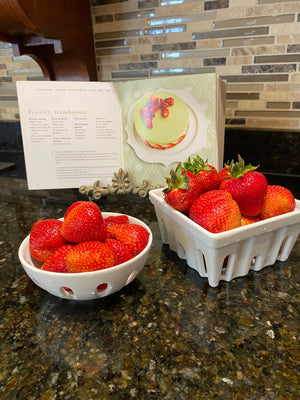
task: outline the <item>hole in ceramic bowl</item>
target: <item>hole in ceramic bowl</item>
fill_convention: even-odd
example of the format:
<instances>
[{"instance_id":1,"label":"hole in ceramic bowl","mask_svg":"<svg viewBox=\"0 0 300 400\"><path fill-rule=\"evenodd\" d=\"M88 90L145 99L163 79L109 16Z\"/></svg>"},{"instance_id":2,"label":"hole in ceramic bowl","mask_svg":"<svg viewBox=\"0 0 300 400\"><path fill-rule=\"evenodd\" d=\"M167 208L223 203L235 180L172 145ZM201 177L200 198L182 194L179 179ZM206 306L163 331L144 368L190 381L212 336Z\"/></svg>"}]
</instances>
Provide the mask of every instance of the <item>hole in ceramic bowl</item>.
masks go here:
<instances>
[{"instance_id":1,"label":"hole in ceramic bowl","mask_svg":"<svg viewBox=\"0 0 300 400\"><path fill-rule=\"evenodd\" d=\"M137 271L132 271L127 280L125 285L129 284L130 282L134 280L137 274Z\"/></svg>"},{"instance_id":2,"label":"hole in ceramic bowl","mask_svg":"<svg viewBox=\"0 0 300 400\"><path fill-rule=\"evenodd\" d=\"M62 287L60 288L62 293L64 297L72 299L74 297L74 293L72 289L68 287Z\"/></svg>"},{"instance_id":3,"label":"hole in ceramic bowl","mask_svg":"<svg viewBox=\"0 0 300 400\"><path fill-rule=\"evenodd\" d=\"M96 295L99 297L101 297L106 291L108 287L108 283L102 283L98 285L96 289Z\"/></svg>"}]
</instances>

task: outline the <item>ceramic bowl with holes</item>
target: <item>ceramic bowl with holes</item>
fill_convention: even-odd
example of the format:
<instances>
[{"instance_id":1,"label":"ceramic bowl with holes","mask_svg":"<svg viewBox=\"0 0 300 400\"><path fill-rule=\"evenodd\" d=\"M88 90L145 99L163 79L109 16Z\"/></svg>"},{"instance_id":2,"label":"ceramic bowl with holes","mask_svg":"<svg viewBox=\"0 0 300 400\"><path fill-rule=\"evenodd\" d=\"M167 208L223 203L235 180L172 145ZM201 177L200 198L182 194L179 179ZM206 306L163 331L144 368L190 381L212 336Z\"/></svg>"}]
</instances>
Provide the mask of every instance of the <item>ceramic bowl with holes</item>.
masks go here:
<instances>
[{"instance_id":1,"label":"ceramic bowl with holes","mask_svg":"<svg viewBox=\"0 0 300 400\"><path fill-rule=\"evenodd\" d=\"M41 270L41 263L33 259L30 254L29 247L29 235L24 239L19 248L18 255L21 263L25 271L31 280L37 285L48 292L58 297L76 300L91 300L107 296L118 291L135 279L141 271L146 263L151 247L153 239L152 233L149 227L139 219L129 216L129 223L138 224L146 228L149 233L149 238L148 243L144 250L132 259L124 263L107 269L96 271L80 273L58 273ZM119 215L116 213L101 212L104 218L113 215Z\"/></svg>"}]
</instances>

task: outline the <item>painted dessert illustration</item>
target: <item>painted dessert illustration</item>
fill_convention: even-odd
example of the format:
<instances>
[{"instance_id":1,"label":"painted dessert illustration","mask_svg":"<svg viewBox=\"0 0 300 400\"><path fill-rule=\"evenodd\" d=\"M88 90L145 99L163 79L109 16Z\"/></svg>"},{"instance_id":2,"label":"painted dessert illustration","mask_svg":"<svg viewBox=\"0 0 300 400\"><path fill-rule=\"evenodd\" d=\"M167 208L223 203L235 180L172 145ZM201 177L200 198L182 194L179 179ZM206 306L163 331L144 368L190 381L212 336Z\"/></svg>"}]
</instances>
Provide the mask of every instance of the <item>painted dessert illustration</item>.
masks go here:
<instances>
[{"instance_id":1,"label":"painted dessert illustration","mask_svg":"<svg viewBox=\"0 0 300 400\"><path fill-rule=\"evenodd\" d=\"M185 137L188 131L190 122L190 116L189 109L185 102L178 96L172 93L165 91L157 91L142 98L137 105L134 111L134 132L144 144L152 148L162 150L168 149L173 147L180 143Z\"/></svg>"}]
</instances>

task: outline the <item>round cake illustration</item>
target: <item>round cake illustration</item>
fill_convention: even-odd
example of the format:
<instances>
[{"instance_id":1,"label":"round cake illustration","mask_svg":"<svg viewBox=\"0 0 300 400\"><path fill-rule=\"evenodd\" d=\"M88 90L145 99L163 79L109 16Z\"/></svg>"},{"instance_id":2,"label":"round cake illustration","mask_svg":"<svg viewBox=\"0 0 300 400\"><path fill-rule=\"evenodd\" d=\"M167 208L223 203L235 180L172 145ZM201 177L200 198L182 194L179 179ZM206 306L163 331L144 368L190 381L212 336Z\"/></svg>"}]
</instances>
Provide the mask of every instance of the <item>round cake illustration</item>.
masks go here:
<instances>
[{"instance_id":1,"label":"round cake illustration","mask_svg":"<svg viewBox=\"0 0 300 400\"><path fill-rule=\"evenodd\" d=\"M139 101L134 111L134 132L144 144L152 148L162 150L168 149L174 147L184 139L188 131L190 122L190 114L189 109L185 102L178 96L169 92L160 90L145 96Z\"/></svg>"}]
</instances>

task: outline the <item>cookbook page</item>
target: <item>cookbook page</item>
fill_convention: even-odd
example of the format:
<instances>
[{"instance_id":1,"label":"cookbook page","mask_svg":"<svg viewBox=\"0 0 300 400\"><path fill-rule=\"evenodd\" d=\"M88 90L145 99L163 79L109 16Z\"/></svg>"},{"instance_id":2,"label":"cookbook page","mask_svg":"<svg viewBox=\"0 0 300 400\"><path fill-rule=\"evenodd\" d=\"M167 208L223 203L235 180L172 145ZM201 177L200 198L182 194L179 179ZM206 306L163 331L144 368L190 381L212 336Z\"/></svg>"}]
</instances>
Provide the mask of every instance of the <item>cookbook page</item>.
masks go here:
<instances>
[{"instance_id":1,"label":"cookbook page","mask_svg":"<svg viewBox=\"0 0 300 400\"><path fill-rule=\"evenodd\" d=\"M153 185L159 184L163 186L166 184L165 177L169 175L170 169L175 167L179 161L184 162L191 156L199 155L218 169L222 166L223 160L224 132L224 124L217 124L217 121L224 121L224 111L220 105L220 98L223 103L225 96L220 94L219 77L215 74L199 74L195 75L182 75L170 77L153 78L119 83L123 123L124 168L135 180L136 185L145 179Z\"/></svg>"},{"instance_id":2,"label":"cookbook page","mask_svg":"<svg viewBox=\"0 0 300 400\"><path fill-rule=\"evenodd\" d=\"M122 130L121 111L118 88L115 83L99 82L18 81L17 88L21 127L28 185L28 189L46 189L77 188L84 184L91 184L99 180L104 187L110 183L114 172L123 167Z\"/></svg>"}]
</instances>

